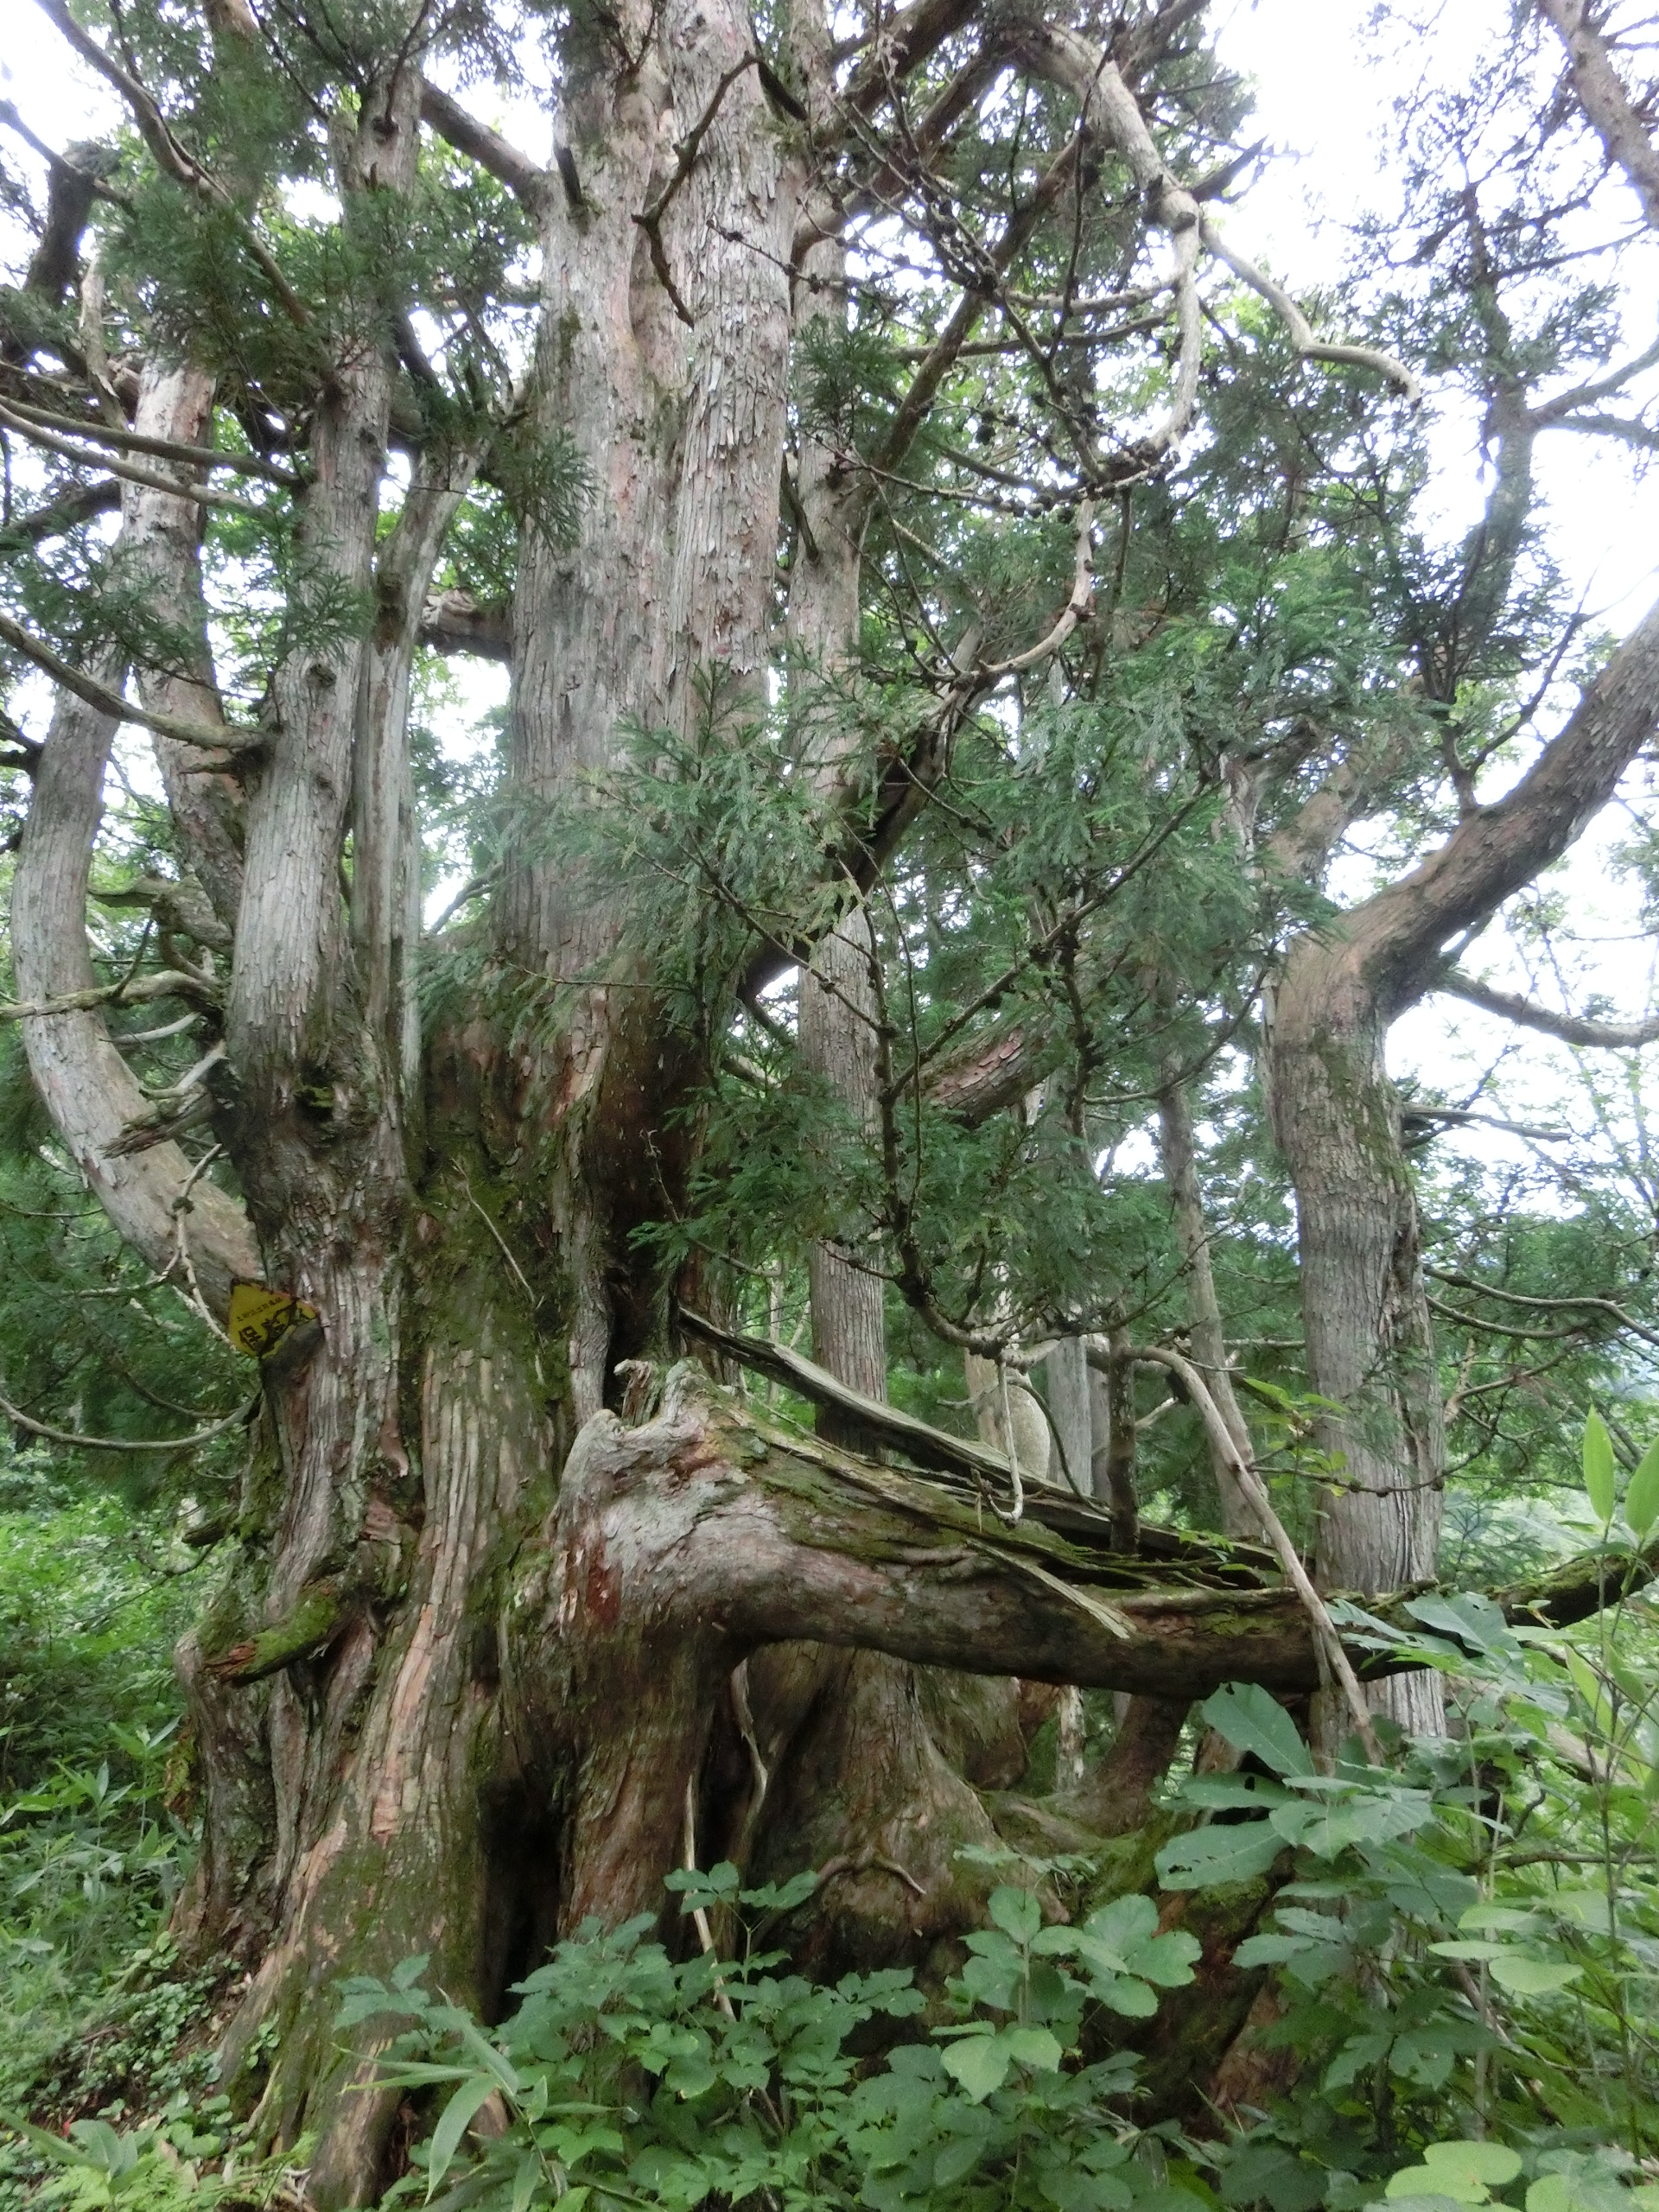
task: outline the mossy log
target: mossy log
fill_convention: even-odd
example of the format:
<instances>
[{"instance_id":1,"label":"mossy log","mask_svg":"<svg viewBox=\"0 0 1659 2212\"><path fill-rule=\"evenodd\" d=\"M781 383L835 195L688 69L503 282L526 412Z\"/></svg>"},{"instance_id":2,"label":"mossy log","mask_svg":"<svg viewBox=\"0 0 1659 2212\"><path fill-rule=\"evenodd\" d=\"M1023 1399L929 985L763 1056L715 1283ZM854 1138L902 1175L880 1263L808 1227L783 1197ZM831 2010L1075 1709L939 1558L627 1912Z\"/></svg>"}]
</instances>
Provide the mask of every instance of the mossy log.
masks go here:
<instances>
[{"instance_id":1,"label":"mossy log","mask_svg":"<svg viewBox=\"0 0 1659 2212\"><path fill-rule=\"evenodd\" d=\"M874 1463L787 1428L687 1363L670 1373L659 1415L634 1430L601 1413L580 1433L513 1611L518 1671L527 1682L539 1672L537 1655L555 1643L570 1652L624 1637L648 1639L714 1678L763 1644L802 1639L885 1651L923 1663L1192 1701L1228 1681L1252 1680L1287 1695L1316 1690L1319 1676L1307 1616L1261 1549L1148 1528L1134 1554L1113 1549L1109 1516L1084 1500L1044 1496L1010 1522L1006 1489ZM1659 1563L1657 1545L1618 1563L1592 1556L1492 1594L1509 1618L1565 1625L1651 1579ZM1409 1630L1406 1591L1368 1603L1371 1618ZM1373 1675L1410 1663L1356 1643L1355 1663Z\"/></svg>"}]
</instances>

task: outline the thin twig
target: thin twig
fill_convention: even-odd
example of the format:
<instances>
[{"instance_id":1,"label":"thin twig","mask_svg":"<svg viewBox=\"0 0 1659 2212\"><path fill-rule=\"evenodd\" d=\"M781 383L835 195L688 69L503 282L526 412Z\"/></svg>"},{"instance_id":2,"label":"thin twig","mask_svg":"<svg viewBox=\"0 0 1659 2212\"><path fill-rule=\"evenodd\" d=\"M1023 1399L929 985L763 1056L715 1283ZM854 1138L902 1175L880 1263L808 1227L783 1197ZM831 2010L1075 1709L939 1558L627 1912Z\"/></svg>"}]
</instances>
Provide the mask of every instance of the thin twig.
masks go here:
<instances>
[{"instance_id":1,"label":"thin twig","mask_svg":"<svg viewBox=\"0 0 1659 2212\"><path fill-rule=\"evenodd\" d=\"M9 617L0 613L0 640L37 666L63 689L116 721L136 724L181 743L228 752L249 753L264 743L264 733L228 723L213 726L150 712L70 664Z\"/></svg>"},{"instance_id":2,"label":"thin twig","mask_svg":"<svg viewBox=\"0 0 1659 2212\"><path fill-rule=\"evenodd\" d=\"M132 1453L161 1451L175 1451L200 1445L245 1421L258 1401L255 1399L218 1421L183 1436L143 1440L112 1439L67 1431L32 1419L0 1394L0 1412L16 1427L49 1441L67 1446Z\"/></svg>"}]
</instances>

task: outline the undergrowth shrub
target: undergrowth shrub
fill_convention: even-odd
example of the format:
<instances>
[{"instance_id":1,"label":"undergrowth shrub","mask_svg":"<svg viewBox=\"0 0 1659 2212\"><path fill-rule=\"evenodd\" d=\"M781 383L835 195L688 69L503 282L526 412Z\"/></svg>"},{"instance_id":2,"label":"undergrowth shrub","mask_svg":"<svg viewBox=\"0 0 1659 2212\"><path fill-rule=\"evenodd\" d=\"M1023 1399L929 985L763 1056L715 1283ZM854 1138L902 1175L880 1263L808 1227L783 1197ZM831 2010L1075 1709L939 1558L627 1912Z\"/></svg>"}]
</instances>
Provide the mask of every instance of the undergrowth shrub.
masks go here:
<instances>
[{"instance_id":1,"label":"undergrowth shrub","mask_svg":"<svg viewBox=\"0 0 1659 2212\"><path fill-rule=\"evenodd\" d=\"M188 1552L181 1556L117 1491L88 1492L67 1482L46 1452L26 1451L0 1471L0 2107L40 2111L130 2110L206 2082L205 2062L177 2057L180 2044L200 2020L213 1974L183 1975L163 1928L194 1850L171 1649L197 1604Z\"/></svg>"}]
</instances>

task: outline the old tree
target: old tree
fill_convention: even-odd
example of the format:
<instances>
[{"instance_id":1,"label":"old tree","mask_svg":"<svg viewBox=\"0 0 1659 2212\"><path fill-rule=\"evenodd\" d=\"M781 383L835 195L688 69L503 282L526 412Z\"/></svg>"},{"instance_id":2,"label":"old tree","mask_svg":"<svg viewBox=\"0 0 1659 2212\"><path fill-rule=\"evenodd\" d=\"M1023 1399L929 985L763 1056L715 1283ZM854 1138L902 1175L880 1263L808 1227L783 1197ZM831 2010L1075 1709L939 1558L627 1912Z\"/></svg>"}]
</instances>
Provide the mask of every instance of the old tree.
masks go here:
<instances>
[{"instance_id":1,"label":"old tree","mask_svg":"<svg viewBox=\"0 0 1659 2212\"><path fill-rule=\"evenodd\" d=\"M1454 991L1589 1047L1645 1033L1495 992L1457 962L1629 780L1659 720L1659 612L1621 642L1589 635L1546 557L1534 473L1546 432L1645 441L1643 337L1622 352L1623 270L1659 212L1640 67L1570 4L1522 10L1477 78L1408 101L1391 223L1357 238L1347 291L1316 302L1249 258L1249 103L1195 0L1059 13L1020 0L761 11L722 0L38 2L121 117L98 144L10 109L11 212L30 237L0 302L16 1031L61 1162L100 1199L147 1287L223 1332L238 1283L279 1294L221 1517L219 1588L182 1650L204 1833L179 1935L249 1969L224 2063L257 2071L273 2138L313 2133L320 2200L373 2193L396 2109L334 2029L329 1984L423 1951L486 2011L557 1930L652 1907L685 1851L774 1871L834 1866L792 1940L815 1961L925 1957L979 1910L957 1847L994 1835L984 1792L1018 1781L1042 1684L1122 1692L1115 1748L1070 1786L1067 1834L1133 1826L1194 1698L1233 1678L1269 1685L1332 1745L1360 1699L1262 1487L1258 1453L1319 1588L1376 1597L1434 1575L1447 1455L1442 1354L1486 1278L1471 1227L1459 1294L1426 1293L1413 1141L1458 1116L1389 1087L1389 1027L1430 991ZM1424 385L1481 440L1478 510L1461 536L1433 518ZM505 721L463 758L438 741L493 661L510 672ZM1356 822L1386 824L1373 892L1343 910L1326 878ZM1520 1448L1460 1350L1454 1419L1488 1420L1465 1455ZM1140 1524L1136 1435L1166 1490L1215 1542ZM1440 1726L1433 1678L1395 1675L1366 1694L1408 1728ZM769 1412L780 1382L817 1400L817 1435ZM1559 1333L1605 1343L1607 1315L1586 1297ZM775 1349L806 1302L813 1361ZM891 1365L921 1414L887 1411Z\"/></svg>"}]
</instances>

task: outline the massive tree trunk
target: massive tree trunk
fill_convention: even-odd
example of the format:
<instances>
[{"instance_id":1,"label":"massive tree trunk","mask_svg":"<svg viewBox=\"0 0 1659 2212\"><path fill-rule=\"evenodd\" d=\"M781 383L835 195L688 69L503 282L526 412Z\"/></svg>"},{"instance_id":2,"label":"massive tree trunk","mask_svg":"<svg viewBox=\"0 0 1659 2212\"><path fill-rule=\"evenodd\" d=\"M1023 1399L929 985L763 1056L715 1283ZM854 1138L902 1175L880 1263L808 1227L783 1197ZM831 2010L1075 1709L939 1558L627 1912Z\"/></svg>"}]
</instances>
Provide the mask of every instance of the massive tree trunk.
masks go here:
<instances>
[{"instance_id":1,"label":"massive tree trunk","mask_svg":"<svg viewBox=\"0 0 1659 2212\"><path fill-rule=\"evenodd\" d=\"M279 691L283 730L250 796L247 869L226 1036L241 1084L238 1151L270 1276L319 1307L323 1341L267 1393L270 1435L260 1568L198 1636L201 1704L261 1700L276 1824L255 1880L271 1898L263 1961L227 2040L232 2071L276 2030L264 2112L273 2138L321 2134L310 2186L321 2201L372 2194L396 2100L364 2090L371 2060L342 2069L321 1980L430 1948L448 1986L488 2009L555 1927L614 1906L624 1851L629 1896L656 1890L677 1855L683 1791L664 1797L642 1732L588 1742L586 1811L502 1715L510 1562L548 1511L556 1471L577 1427L606 1402L616 1361L661 1345L665 1290L628 1239L679 1187L683 1149L671 1116L696 1071L687 1046L665 1035L621 948L622 899L574 887L537 831L588 774L618 767L626 732L753 712L765 649L788 344L787 257L792 211L753 72L738 71L652 240L630 218L676 171L671 142L708 111L751 41L740 11L702 9L656 19L639 8L616 33L645 59L628 72L601 49L573 75L564 118L582 198L542 190L544 312L531 405L542 436L573 435L590 484L575 543L526 530L517 598L510 778L519 831L499 899L498 987L435 1037L421 1093L407 1089L411 877L399 701L446 503L457 497L465 464L410 493L397 546L378 559L380 628L340 667L296 667ZM338 560L369 557L386 397L383 353L344 391L337 467L321 438L318 475L337 499L317 519ZM352 946L333 887L353 794L353 721L357 721ZM381 175L412 129L419 79L404 71ZM675 1717L677 1762L695 1758L713 1702ZM605 1845L589 1838L610 1758L620 1758ZM206 1891L231 1886L216 1862L232 1840L209 1827ZM226 1724L204 1711L203 1741L221 1739ZM269 866L273 837L300 861ZM550 1653L521 1653L539 1679ZM283 902L280 930L257 902Z\"/></svg>"}]
</instances>

